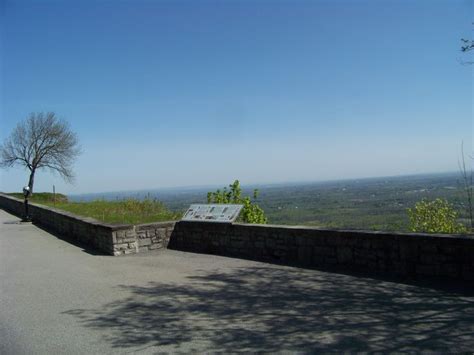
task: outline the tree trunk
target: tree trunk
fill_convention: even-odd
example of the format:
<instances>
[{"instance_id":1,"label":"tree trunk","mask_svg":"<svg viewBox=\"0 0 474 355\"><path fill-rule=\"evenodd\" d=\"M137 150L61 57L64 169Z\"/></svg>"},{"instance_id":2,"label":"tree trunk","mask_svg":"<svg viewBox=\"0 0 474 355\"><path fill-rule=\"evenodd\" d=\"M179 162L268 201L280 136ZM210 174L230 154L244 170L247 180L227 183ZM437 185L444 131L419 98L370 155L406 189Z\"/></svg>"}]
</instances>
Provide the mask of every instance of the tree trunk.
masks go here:
<instances>
[{"instance_id":1,"label":"tree trunk","mask_svg":"<svg viewBox=\"0 0 474 355\"><path fill-rule=\"evenodd\" d=\"M33 193L33 189L34 181L35 170L32 170L30 174L28 185L28 186L30 190L30 195L34 194Z\"/></svg>"}]
</instances>

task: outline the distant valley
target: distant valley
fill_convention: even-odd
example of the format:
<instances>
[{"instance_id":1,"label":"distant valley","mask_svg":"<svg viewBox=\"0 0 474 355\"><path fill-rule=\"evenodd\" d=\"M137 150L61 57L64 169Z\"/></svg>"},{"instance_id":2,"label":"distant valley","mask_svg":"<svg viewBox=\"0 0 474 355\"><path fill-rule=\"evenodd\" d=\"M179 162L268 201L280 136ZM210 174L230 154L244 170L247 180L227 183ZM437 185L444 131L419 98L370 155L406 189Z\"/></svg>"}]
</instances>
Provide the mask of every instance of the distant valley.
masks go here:
<instances>
[{"instance_id":1,"label":"distant valley","mask_svg":"<svg viewBox=\"0 0 474 355\"><path fill-rule=\"evenodd\" d=\"M419 175L395 177L374 178L321 182L251 186L244 187L244 194L250 195L255 187L260 191L258 203L264 210L270 224L306 225L336 228L364 229L400 231L406 231L408 227L406 209L422 199L444 198L454 204L461 217L465 218L464 198L459 173L449 173L445 174ZM182 212L192 203L206 203L207 192L217 189L210 187L197 187L195 188L150 190L76 195L68 197L73 201L89 201L95 199L113 200L127 198L143 199L147 196L161 201L172 210Z\"/></svg>"}]
</instances>

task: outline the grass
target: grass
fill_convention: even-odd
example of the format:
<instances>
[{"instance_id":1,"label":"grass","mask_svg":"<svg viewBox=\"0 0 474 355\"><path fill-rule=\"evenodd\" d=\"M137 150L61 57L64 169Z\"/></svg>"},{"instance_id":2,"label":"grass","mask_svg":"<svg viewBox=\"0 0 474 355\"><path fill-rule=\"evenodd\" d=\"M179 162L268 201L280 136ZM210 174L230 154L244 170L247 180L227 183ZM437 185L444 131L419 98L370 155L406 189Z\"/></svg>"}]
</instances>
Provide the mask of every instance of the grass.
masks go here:
<instances>
[{"instance_id":1,"label":"grass","mask_svg":"<svg viewBox=\"0 0 474 355\"><path fill-rule=\"evenodd\" d=\"M58 202L56 203L61 202L63 203L68 201L67 196L66 196L62 194L55 194L43 192L44 193L35 193L30 197L29 201L33 202L34 203L44 204ZM15 197L19 199L24 199L24 195L21 193L9 193L8 195Z\"/></svg>"},{"instance_id":2,"label":"grass","mask_svg":"<svg viewBox=\"0 0 474 355\"><path fill-rule=\"evenodd\" d=\"M51 193L34 193L30 200L31 202L40 204L70 212L79 216L90 217L106 223L117 224L137 224L175 220L180 218L181 214L168 210L165 205L156 199L148 198L143 200L131 199L133 198L114 201L97 200L89 202L69 202L66 196L56 194L56 202ZM18 198L23 198L22 194L9 194Z\"/></svg>"}]
</instances>

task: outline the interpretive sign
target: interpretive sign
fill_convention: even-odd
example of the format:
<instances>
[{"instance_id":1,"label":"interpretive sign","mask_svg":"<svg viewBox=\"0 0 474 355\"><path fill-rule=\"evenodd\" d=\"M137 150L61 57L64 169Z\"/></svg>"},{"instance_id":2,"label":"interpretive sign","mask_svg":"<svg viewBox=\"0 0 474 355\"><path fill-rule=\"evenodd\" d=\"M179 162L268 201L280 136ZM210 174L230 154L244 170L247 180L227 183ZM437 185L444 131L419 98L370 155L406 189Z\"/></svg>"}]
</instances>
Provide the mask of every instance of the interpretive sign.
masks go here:
<instances>
[{"instance_id":1,"label":"interpretive sign","mask_svg":"<svg viewBox=\"0 0 474 355\"><path fill-rule=\"evenodd\" d=\"M182 221L191 221L229 223L233 223L237 218L240 212L244 205L232 204L192 204L183 216Z\"/></svg>"}]
</instances>

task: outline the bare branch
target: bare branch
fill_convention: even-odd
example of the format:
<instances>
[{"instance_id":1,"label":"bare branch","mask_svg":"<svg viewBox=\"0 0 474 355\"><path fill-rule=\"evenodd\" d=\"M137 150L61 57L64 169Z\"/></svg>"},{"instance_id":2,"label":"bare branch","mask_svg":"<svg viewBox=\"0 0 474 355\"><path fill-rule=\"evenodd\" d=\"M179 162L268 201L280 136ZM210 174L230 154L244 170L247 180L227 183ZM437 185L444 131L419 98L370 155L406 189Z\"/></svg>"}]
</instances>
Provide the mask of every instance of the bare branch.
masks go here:
<instances>
[{"instance_id":1,"label":"bare branch","mask_svg":"<svg viewBox=\"0 0 474 355\"><path fill-rule=\"evenodd\" d=\"M0 167L7 168L17 165L26 167L31 171L30 184L32 185L33 178L37 169L45 168L57 173L68 182L72 182L74 178L72 167L75 160L81 152L76 134L70 130L69 124L65 121L58 119L54 112L43 113L33 113L24 121L18 124L10 136L4 142L0 147ZM33 186L29 186L32 191Z\"/></svg>"},{"instance_id":2,"label":"bare branch","mask_svg":"<svg viewBox=\"0 0 474 355\"><path fill-rule=\"evenodd\" d=\"M466 53L473 51L474 51L474 40L470 39L461 38L461 43L462 41L461 48L461 52ZM470 60L461 60L461 64L465 65L469 65L474 64L474 61Z\"/></svg>"}]
</instances>

